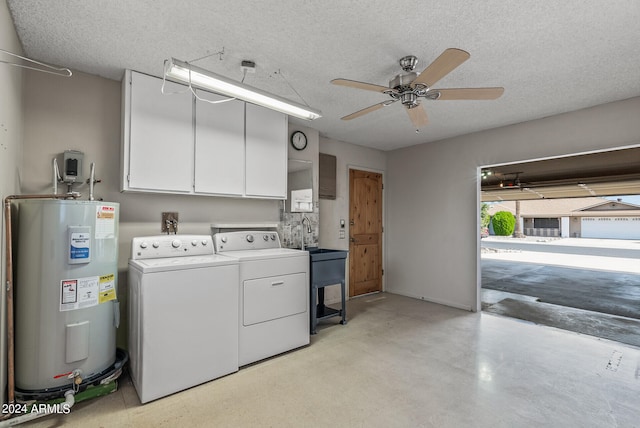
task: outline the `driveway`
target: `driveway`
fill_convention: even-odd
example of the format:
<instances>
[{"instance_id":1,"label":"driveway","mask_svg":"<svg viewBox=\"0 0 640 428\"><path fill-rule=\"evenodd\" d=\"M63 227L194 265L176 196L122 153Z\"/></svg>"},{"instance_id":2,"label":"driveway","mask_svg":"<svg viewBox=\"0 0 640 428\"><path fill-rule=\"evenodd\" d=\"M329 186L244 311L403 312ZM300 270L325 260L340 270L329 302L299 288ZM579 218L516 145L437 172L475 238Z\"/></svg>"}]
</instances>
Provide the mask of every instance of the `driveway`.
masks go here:
<instances>
[{"instance_id":1,"label":"driveway","mask_svg":"<svg viewBox=\"0 0 640 428\"><path fill-rule=\"evenodd\" d=\"M522 239L491 237L482 240L482 295L483 309L491 312L598 336L633 344L637 346L640 341L640 290L640 241L568 238L562 239L533 237ZM605 326L611 326L611 332L607 332ZM624 340L620 338L621 331L625 336ZM628 336L634 336L630 343Z\"/></svg>"}]
</instances>

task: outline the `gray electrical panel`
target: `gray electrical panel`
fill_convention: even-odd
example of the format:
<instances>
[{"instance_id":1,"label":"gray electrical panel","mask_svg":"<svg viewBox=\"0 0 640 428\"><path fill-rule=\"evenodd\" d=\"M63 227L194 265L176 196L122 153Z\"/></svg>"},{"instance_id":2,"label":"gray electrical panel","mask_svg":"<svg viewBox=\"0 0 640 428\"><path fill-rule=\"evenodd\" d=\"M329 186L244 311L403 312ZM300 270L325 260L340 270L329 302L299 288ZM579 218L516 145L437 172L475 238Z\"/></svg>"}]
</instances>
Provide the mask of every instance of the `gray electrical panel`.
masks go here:
<instances>
[{"instance_id":1,"label":"gray electrical panel","mask_svg":"<svg viewBox=\"0 0 640 428\"><path fill-rule=\"evenodd\" d=\"M85 178L83 174L83 163L84 153L76 150L67 150L58 156L58 167L60 171L61 181L65 183L79 183L85 181Z\"/></svg>"}]
</instances>

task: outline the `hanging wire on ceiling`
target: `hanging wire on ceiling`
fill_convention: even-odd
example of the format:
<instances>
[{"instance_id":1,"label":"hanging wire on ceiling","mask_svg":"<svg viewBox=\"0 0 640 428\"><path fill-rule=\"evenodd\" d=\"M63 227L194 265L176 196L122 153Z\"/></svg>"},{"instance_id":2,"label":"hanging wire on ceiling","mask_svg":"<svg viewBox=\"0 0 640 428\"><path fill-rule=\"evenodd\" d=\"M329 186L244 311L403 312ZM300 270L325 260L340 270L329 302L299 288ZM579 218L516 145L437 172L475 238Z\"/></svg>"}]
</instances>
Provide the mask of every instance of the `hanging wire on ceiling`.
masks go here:
<instances>
[{"instance_id":1,"label":"hanging wire on ceiling","mask_svg":"<svg viewBox=\"0 0 640 428\"><path fill-rule=\"evenodd\" d=\"M20 59L29 63L35 64L41 67L36 67L32 66L4 60L0 60L0 62L9 65L27 69L55 75L65 77L71 77L72 73L69 68L61 67L57 67L35 60L10 52L0 48L0 52Z\"/></svg>"},{"instance_id":2,"label":"hanging wire on ceiling","mask_svg":"<svg viewBox=\"0 0 640 428\"><path fill-rule=\"evenodd\" d=\"M291 84L284 74L282 73L280 69L273 73L279 75L280 75L285 82L302 101L307 107L311 107L310 106L306 101Z\"/></svg>"},{"instance_id":3,"label":"hanging wire on ceiling","mask_svg":"<svg viewBox=\"0 0 640 428\"><path fill-rule=\"evenodd\" d=\"M222 61L223 59L223 55L225 54L224 50L224 46L223 46L221 51L216 52L207 54L207 55L194 59L190 61L187 61L185 62L192 63L208 58L212 56L217 55L219 56L219 61Z\"/></svg>"}]
</instances>

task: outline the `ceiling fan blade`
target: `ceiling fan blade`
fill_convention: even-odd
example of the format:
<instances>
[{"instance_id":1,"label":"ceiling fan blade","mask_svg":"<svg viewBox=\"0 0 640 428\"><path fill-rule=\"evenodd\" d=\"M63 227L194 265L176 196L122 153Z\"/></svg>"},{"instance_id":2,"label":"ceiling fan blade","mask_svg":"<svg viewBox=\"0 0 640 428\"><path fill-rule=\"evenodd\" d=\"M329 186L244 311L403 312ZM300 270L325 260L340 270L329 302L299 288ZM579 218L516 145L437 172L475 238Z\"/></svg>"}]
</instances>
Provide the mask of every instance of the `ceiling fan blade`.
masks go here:
<instances>
[{"instance_id":1,"label":"ceiling fan blade","mask_svg":"<svg viewBox=\"0 0 640 428\"><path fill-rule=\"evenodd\" d=\"M357 118L366 114L374 111L391 104L397 100L393 100L395 101L387 101L373 105L364 109L358 111L348 115L341 118L343 120L349 120Z\"/></svg>"},{"instance_id":2,"label":"ceiling fan blade","mask_svg":"<svg viewBox=\"0 0 640 428\"><path fill-rule=\"evenodd\" d=\"M504 87L490 87L488 88L472 88L438 89L431 90L434 92L440 92L440 97L436 100L491 100L499 98L504 92Z\"/></svg>"},{"instance_id":3,"label":"ceiling fan blade","mask_svg":"<svg viewBox=\"0 0 640 428\"><path fill-rule=\"evenodd\" d=\"M372 91L379 92L392 91L396 91L387 87L373 84L362 82L345 79L334 79L330 83L337 85L344 86Z\"/></svg>"},{"instance_id":4,"label":"ceiling fan blade","mask_svg":"<svg viewBox=\"0 0 640 428\"><path fill-rule=\"evenodd\" d=\"M465 61L471 56L468 52L454 48L447 49L422 72L410 85L415 87L416 84L422 84L430 87Z\"/></svg>"},{"instance_id":5,"label":"ceiling fan blade","mask_svg":"<svg viewBox=\"0 0 640 428\"><path fill-rule=\"evenodd\" d=\"M416 129L418 129L428 124L428 118L425 110L422 105L418 105L418 106L411 108L406 109L409 116L412 122Z\"/></svg>"}]
</instances>

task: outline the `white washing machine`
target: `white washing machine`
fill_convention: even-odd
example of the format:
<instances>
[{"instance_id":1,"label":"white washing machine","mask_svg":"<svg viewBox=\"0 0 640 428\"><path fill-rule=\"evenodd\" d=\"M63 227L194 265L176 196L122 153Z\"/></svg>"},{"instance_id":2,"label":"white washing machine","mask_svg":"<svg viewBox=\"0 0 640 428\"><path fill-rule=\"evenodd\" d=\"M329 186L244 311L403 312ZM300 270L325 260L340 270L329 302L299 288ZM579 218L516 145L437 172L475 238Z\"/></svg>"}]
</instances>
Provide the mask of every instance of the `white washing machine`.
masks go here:
<instances>
[{"instance_id":1,"label":"white washing machine","mask_svg":"<svg viewBox=\"0 0 640 428\"><path fill-rule=\"evenodd\" d=\"M133 238L129 268L129 339L130 371L135 388L142 404L234 372L238 371L238 293L237 286L239 270L238 260L215 254L211 235L160 235L156 236Z\"/></svg>"},{"instance_id":2,"label":"white washing machine","mask_svg":"<svg viewBox=\"0 0 640 428\"><path fill-rule=\"evenodd\" d=\"M236 231L216 233L214 237L216 253L237 259L239 263L239 365L242 366L309 344L309 256L307 251L281 248L279 237L276 232L262 231Z\"/></svg>"}]
</instances>

